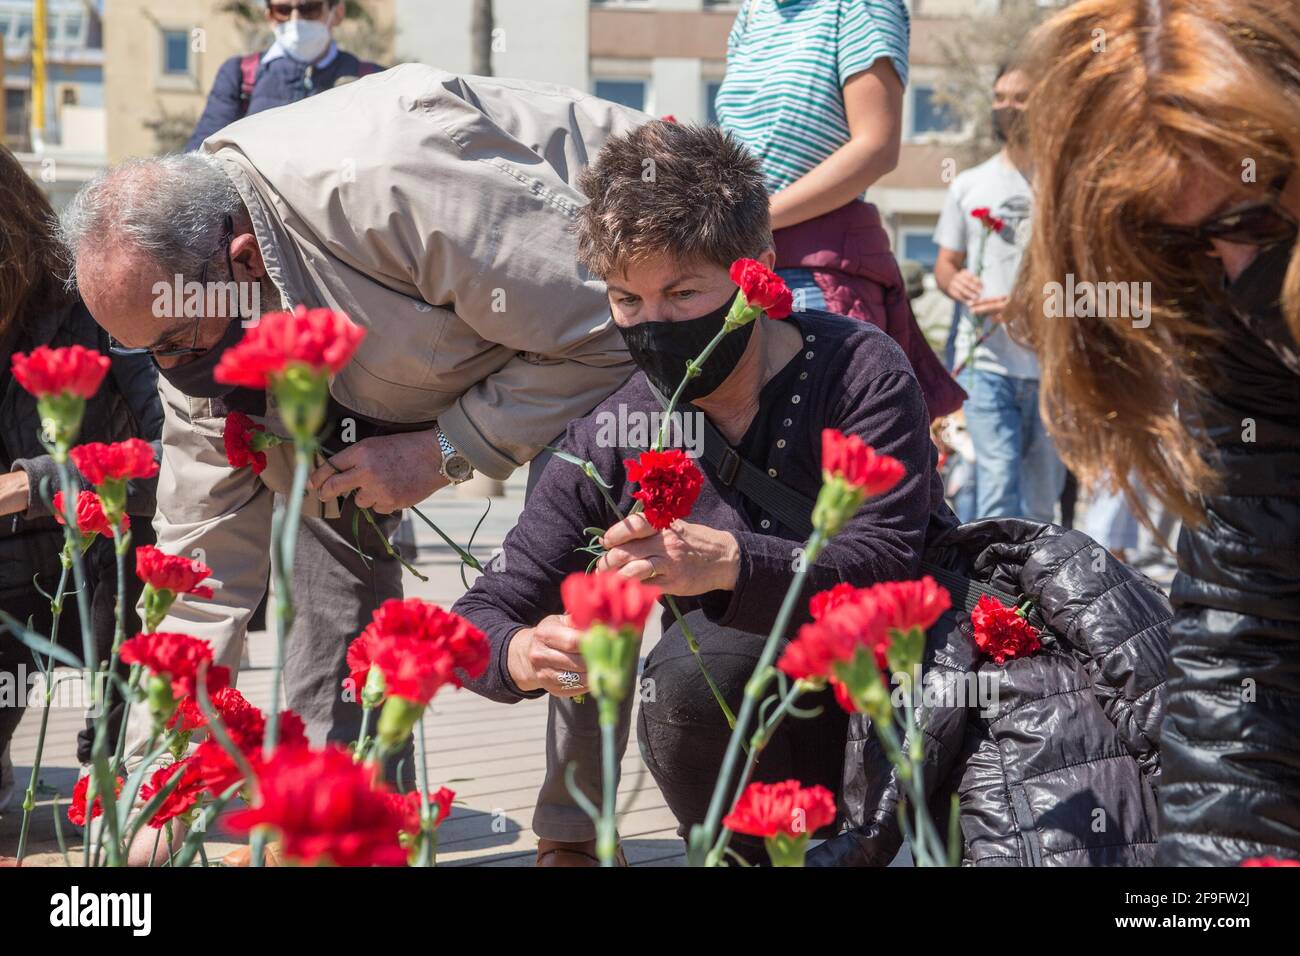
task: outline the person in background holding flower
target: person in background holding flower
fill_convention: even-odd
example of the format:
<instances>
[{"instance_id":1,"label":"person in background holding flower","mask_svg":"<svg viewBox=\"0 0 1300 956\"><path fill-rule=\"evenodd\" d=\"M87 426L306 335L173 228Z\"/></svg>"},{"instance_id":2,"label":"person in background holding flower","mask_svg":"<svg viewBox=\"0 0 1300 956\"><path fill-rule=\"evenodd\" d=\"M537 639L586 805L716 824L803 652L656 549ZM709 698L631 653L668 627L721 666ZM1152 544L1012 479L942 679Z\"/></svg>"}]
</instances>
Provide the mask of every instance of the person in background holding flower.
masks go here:
<instances>
[{"instance_id":1,"label":"person in background holding flower","mask_svg":"<svg viewBox=\"0 0 1300 956\"><path fill-rule=\"evenodd\" d=\"M1172 598L1168 705L1160 733L1163 762L1159 864L1228 866L1260 855L1300 859L1300 477L1300 100L1300 5L1272 0L1082 0L1057 13L1031 41L1043 78L1027 102L1028 140L1038 194L1031 242L1010 311L1016 330L1036 347L1042 366L1043 405L1065 458L1083 481L1109 473L1136 509L1142 491L1183 517ZM1050 317L1043 285L1069 276L1080 282L1150 283L1150 312L1141 318ZM1107 37L1104 56L1094 52L1097 36Z\"/></svg>"},{"instance_id":2,"label":"person in background holding flower","mask_svg":"<svg viewBox=\"0 0 1300 956\"><path fill-rule=\"evenodd\" d=\"M541 865L595 865L594 827L565 787L564 768L574 761L577 785L595 801L601 792L596 705L572 700L589 692L577 631L562 613L560 583L589 564L587 527L605 529L597 568L644 580L677 600L713 677L734 712L792 577L806 536L742 494L706 458L693 462L672 446L664 456L640 454L654 439L653 429L622 441L607 423L649 421L682 380L685 367L719 333L743 284L748 302L763 301L768 312L726 335L685 390L683 413L705 417L743 460L811 500L822 486L822 430L836 428L900 462L905 476L856 512L809 569L802 608L811 594L845 580L860 585L917 575L925 542L956 522L943 501L925 399L903 350L877 327L815 310L786 315L790 299L768 273L773 260L767 188L760 165L736 138L720 130L655 121L608 142L579 182L591 200L578 217L581 262L607 282L609 309L641 372L588 415L570 425L559 448L595 466L615 507L581 468L556 457L534 463L531 493L517 526L506 536L501 570L487 572L453 608L489 636L494 654L484 677L465 686L504 703L550 694L546 776L533 818ZM731 731L680 628L666 615L663 637L651 652L636 688L642 698L639 733L642 753L684 833L703 818ZM828 691L800 703L825 706L819 718L783 723L757 768L763 782L790 779L838 791L847 720ZM766 858L761 838L737 837L732 845L756 861ZM623 700L619 748L626 746L633 696ZM641 177L647 158L656 166L654 183ZM622 519L640 501L645 511Z\"/></svg>"},{"instance_id":3,"label":"person in background holding flower","mask_svg":"<svg viewBox=\"0 0 1300 956\"><path fill-rule=\"evenodd\" d=\"M331 92L251 116L206 139L202 152L126 162L86 185L64 213L64 230L79 288L96 319L125 350L146 350L159 369L166 421L157 527L160 547L172 554L200 555L220 585L211 598L183 594L158 627L209 640L218 663L237 672L248 621L267 589L274 500L291 492L293 449L282 405L262 389L285 355L257 346L265 314L293 308L300 342L314 343L328 378L328 411L295 545L296 613L287 638L286 703L304 718L312 742L356 740L362 710L341 691L348 645L384 600L402 596L402 565L382 545L398 525L400 511L477 472L502 480L626 380L632 366L605 309L604 287L577 266L571 216L583 199L573 182L580 162L610 134L644 123L646 115L581 94L559 96L551 85L456 76L419 64L407 64ZM204 283L205 301L182 300L171 291L180 282ZM365 338L343 351L340 328L356 323ZM375 526L365 522L353 531L360 509L370 509ZM225 356L232 375L217 380Z\"/></svg>"},{"instance_id":4,"label":"person in background holding flower","mask_svg":"<svg viewBox=\"0 0 1300 956\"><path fill-rule=\"evenodd\" d=\"M31 352L39 346L55 348L77 344L106 356L109 342L78 297L62 287L60 250L50 225L53 215L48 200L10 152L0 146L0 607L22 623L32 617L37 633L48 634L52 623L50 601L33 589L33 580L51 595L59 584L64 535L41 495L43 485L51 497L60 491L56 466L40 442L41 422L36 399L11 373L11 356ZM114 357L108 375L87 405L78 442L118 442L135 436L151 443L156 455L162 420L154 368L144 357ZM113 641L117 581L113 543L100 534L85 553L93 631L101 654L105 656ZM0 808L3 813L15 790L8 748L27 701L26 683L16 682L15 705L0 707ZM134 543L149 544L153 539L148 520L153 515L156 478L129 482L126 495L127 513L144 518L132 527ZM14 681L21 665L30 677L38 671L30 651L11 634L0 632L0 670ZM80 626L76 599L65 599L57 640L80 654ZM80 735L77 754L84 763L90 756L90 733ZM141 584L132 574L127 586L131 604L140 596ZM127 627L139 629L139 621L131 615ZM83 475L80 488L90 488Z\"/></svg>"},{"instance_id":5,"label":"person in background holding flower","mask_svg":"<svg viewBox=\"0 0 1300 956\"><path fill-rule=\"evenodd\" d=\"M1029 163L1024 140L1023 109L1031 87L1031 76L1021 65L1003 66L994 85L994 129L1004 148L982 164L959 173L952 183L933 238L940 249L933 272L940 288L962 306L955 349L957 367L965 366L961 379L970 395L963 411L975 458L975 512L961 518L1021 517L1051 523L1065 480L1065 469L1043 423L1038 404L1039 367L1033 351L1013 339L1003 324L1003 313L1021 263L1031 209L1031 187L1024 175Z\"/></svg>"},{"instance_id":6,"label":"person in background holding flower","mask_svg":"<svg viewBox=\"0 0 1300 956\"><path fill-rule=\"evenodd\" d=\"M876 206L863 201L863 193L898 165L904 92L908 76L909 13L902 0L743 0L727 42L727 72L716 97L717 120L759 159L769 193L777 271L793 291L796 309L825 309L878 325L900 344L914 368L933 419L957 411L965 396L926 341L912 313L901 273Z\"/></svg>"}]
</instances>

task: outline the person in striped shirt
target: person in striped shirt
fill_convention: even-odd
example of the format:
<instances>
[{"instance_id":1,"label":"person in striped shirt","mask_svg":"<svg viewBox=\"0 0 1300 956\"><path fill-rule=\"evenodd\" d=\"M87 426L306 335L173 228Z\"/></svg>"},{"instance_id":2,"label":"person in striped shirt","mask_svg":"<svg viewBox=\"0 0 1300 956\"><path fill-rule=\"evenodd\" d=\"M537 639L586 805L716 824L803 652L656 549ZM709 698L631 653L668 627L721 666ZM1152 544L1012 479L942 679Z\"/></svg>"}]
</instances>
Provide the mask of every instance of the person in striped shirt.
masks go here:
<instances>
[{"instance_id":1,"label":"person in striped shirt","mask_svg":"<svg viewBox=\"0 0 1300 956\"><path fill-rule=\"evenodd\" d=\"M912 363L933 418L956 411L965 396L926 343L907 302L904 284L877 209L862 199L864 192L898 164L903 95L908 73L909 14L902 0L744 0L728 40L727 72L715 101L719 124L742 142L760 161L769 192L778 271L794 293L796 308L823 309L874 323L899 342Z\"/></svg>"}]
</instances>

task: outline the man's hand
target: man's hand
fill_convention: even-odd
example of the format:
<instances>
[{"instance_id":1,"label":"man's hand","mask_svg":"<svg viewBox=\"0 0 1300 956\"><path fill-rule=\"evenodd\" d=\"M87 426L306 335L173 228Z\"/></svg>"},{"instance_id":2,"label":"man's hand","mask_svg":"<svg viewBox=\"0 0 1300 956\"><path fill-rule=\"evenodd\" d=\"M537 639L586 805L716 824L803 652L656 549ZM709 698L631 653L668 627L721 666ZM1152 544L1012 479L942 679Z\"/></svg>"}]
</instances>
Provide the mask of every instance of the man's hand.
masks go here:
<instances>
[{"instance_id":1,"label":"man's hand","mask_svg":"<svg viewBox=\"0 0 1300 956\"><path fill-rule=\"evenodd\" d=\"M960 269L952 278L946 293L952 298L972 307L976 304L983 289L983 283L974 273L967 269Z\"/></svg>"},{"instance_id":2,"label":"man's hand","mask_svg":"<svg viewBox=\"0 0 1300 956\"><path fill-rule=\"evenodd\" d=\"M29 495L29 480L27 471L20 469L15 471L0 474L0 515L9 515L24 512L27 507Z\"/></svg>"},{"instance_id":3,"label":"man's hand","mask_svg":"<svg viewBox=\"0 0 1300 956\"><path fill-rule=\"evenodd\" d=\"M439 472L442 458L434 429L363 439L336 454L310 476L308 484L322 501L346 495L356 489L355 504L385 514L418 504L434 492L449 483Z\"/></svg>"},{"instance_id":4,"label":"man's hand","mask_svg":"<svg viewBox=\"0 0 1300 956\"><path fill-rule=\"evenodd\" d=\"M971 313L977 317L990 317L993 321L1001 323L1004 319L1003 314L1005 309L1009 302L1009 296L1002 296L975 300L970 305Z\"/></svg>"},{"instance_id":5,"label":"man's hand","mask_svg":"<svg viewBox=\"0 0 1300 956\"><path fill-rule=\"evenodd\" d=\"M715 590L733 590L738 579L740 562L738 542L731 533L679 520L663 531L656 531L642 512L627 518L610 528L600 540L606 551L597 564L597 569L604 571L616 570L627 576L651 583L666 593L678 596L700 595Z\"/></svg>"},{"instance_id":6,"label":"man's hand","mask_svg":"<svg viewBox=\"0 0 1300 956\"><path fill-rule=\"evenodd\" d=\"M543 619L536 627L521 629L512 634L507 652L507 665L511 679L520 690L526 692L542 689L558 697L573 697L586 692L586 663L577 649L582 633L573 627L568 615L552 615ZM561 672L576 673L580 678L577 684L564 684L557 679Z\"/></svg>"}]
</instances>

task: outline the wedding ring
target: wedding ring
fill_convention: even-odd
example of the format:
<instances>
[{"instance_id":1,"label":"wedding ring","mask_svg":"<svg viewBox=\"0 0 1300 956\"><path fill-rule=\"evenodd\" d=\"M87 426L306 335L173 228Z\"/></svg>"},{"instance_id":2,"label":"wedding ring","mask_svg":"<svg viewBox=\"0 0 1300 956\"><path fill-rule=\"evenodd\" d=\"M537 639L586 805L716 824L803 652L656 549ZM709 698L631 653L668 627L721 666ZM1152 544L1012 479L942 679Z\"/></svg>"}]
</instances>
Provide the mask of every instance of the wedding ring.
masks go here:
<instances>
[{"instance_id":1,"label":"wedding ring","mask_svg":"<svg viewBox=\"0 0 1300 956\"><path fill-rule=\"evenodd\" d=\"M650 556L646 559L651 567L652 571L651 575L645 580L649 581L661 575L655 564L653 558L655 556Z\"/></svg>"},{"instance_id":2,"label":"wedding ring","mask_svg":"<svg viewBox=\"0 0 1300 956\"><path fill-rule=\"evenodd\" d=\"M582 683L581 676L578 672L557 672L557 679L560 684L566 687L573 688L580 687Z\"/></svg>"}]
</instances>

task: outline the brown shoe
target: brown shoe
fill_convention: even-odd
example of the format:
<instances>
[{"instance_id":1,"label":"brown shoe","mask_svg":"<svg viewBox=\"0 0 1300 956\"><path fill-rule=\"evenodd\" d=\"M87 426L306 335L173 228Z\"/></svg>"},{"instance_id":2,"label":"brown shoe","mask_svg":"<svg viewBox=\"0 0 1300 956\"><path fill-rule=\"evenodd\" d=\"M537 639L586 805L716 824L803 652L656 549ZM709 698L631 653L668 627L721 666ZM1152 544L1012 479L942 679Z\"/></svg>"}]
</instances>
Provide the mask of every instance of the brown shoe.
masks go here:
<instances>
[{"instance_id":1,"label":"brown shoe","mask_svg":"<svg viewBox=\"0 0 1300 956\"><path fill-rule=\"evenodd\" d=\"M240 846L228 853L222 860L223 866L236 868L251 867L251 846ZM284 865L281 853L281 846L279 842L271 841L266 844L264 852L264 862L267 867L280 867Z\"/></svg>"},{"instance_id":2,"label":"brown shoe","mask_svg":"<svg viewBox=\"0 0 1300 956\"><path fill-rule=\"evenodd\" d=\"M577 842L567 842L539 839L536 867L600 867L600 862L596 852L596 839ZM624 867L628 865L620 844L615 857L615 865Z\"/></svg>"}]
</instances>

